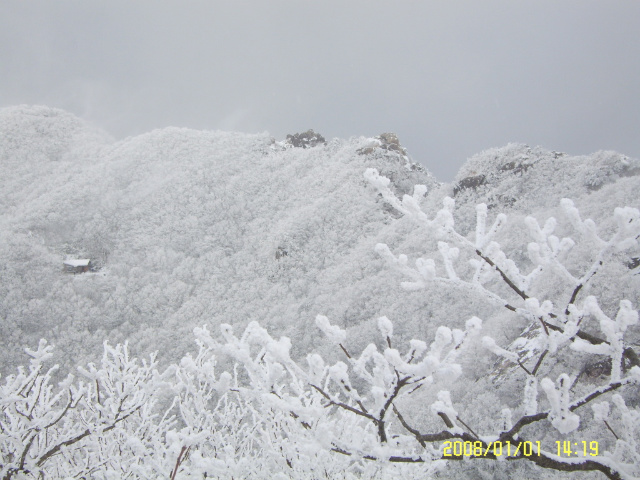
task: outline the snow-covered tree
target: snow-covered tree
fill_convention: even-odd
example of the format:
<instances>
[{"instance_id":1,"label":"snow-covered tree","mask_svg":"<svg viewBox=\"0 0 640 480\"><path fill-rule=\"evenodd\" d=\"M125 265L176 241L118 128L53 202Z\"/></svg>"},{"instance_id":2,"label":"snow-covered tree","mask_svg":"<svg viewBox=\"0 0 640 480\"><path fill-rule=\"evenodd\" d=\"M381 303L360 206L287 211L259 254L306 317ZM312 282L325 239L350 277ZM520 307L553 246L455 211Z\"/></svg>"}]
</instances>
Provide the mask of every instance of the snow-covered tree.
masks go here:
<instances>
[{"instance_id":1,"label":"snow-covered tree","mask_svg":"<svg viewBox=\"0 0 640 480\"><path fill-rule=\"evenodd\" d=\"M617 227L609 239L602 239L592 219L582 220L572 201L563 198L561 206L569 222L581 239L590 246L589 262L581 272L570 271L563 262L576 243L572 238L554 236L557 220L549 217L542 227L534 217L524 219L532 240L526 247L532 269L525 274L494 239L507 220L506 215L498 214L491 228L487 228L487 206L478 204L475 237L472 241L455 230L452 199L446 198L442 209L431 220L418 203L425 189L417 185L413 196L405 195L401 201L388 188L389 181L370 168L364 175L391 206L440 238L438 248L445 274L439 276L434 259L418 258L411 267L405 255L395 256L385 244L378 244L375 250L412 281L401 284L406 290L417 290L435 282L446 288L478 292L488 302L512 312L515 320L523 322L523 335L506 348L500 347L491 336L482 337L482 345L523 372L526 377L521 406L514 411L504 409L505 419L501 428L487 435L478 435L468 425L461 428L455 424L455 411L443 419L450 433L456 433L456 438L484 447L484 455L460 455L456 457L491 458L492 446L538 444L532 455L520 452L510 459L528 460L542 467L563 471L599 470L610 478L636 478L640 461L638 411L629 408L620 393L609 395L617 407L617 419L624 434L619 436L605 420L610 407L606 401L596 407L595 399L640 383L640 361L636 353L624 340L628 327L638 324L638 313L627 299L619 299L619 307L614 320L605 314L594 296L580 298L592 279L607 262L619 260L619 254L637 248L640 235L640 212L632 208L615 208L614 215ZM557 358L567 351L604 356L610 366L608 378L600 385L577 385L578 376L561 372L555 382L547 377L538 380L544 370L549 371L559 363ZM434 439L402 420L403 426L419 440ZM615 439L610 450L604 452L602 435L613 435ZM561 280L561 287L556 281L552 290L541 288L540 283L548 282L550 276ZM471 268L456 269L455 263L464 254ZM590 319L599 322L600 335L591 333ZM539 405L545 399L538 399L538 384L547 398L543 409ZM541 446L542 433L539 426L545 430L544 436L555 438ZM593 403L595 416L582 406ZM545 298L537 299L533 292L545 293ZM602 431L595 437L595 423ZM580 390L580 395L572 394L571 390ZM609 305L612 299L604 299Z\"/></svg>"},{"instance_id":2,"label":"snow-covered tree","mask_svg":"<svg viewBox=\"0 0 640 480\"><path fill-rule=\"evenodd\" d=\"M459 463L492 463L505 470L522 463L563 472L599 472L614 480L640 477L640 415L636 398L640 376L640 361L626 339L639 317L629 300L619 298L613 315L610 311L614 299L587 295L590 285L606 265L635 249L640 235L640 212L631 208L615 209L616 228L606 240L591 220L583 220L570 200L562 200L562 208L579 241L554 235L559 223L551 217L542 226L534 217L525 219L531 241L526 248L528 263L518 265L496 241L508 218L499 214L489 228L487 206L479 205L472 240L455 229L453 200L445 198L444 207L431 218L419 205L426 188L419 186L399 200L388 187L389 181L370 169L364 177L398 213L415 220L418 230L437 240L439 259L419 257L412 265L405 254L394 254L388 246L379 243L375 250L408 280L401 285L410 292L432 287L472 293L507 314L522 334L505 342L495 340L493 319L469 318L461 329L441 324L428 339L399 342L390 318L378 317L379 340L356 352L350 346L347 331L318 314L314 324L334 346L336 357L329 360L311 351L302 359L293 355L289 337L274 338L256 322L250 322L239 337L227 323L214 335L206 327L194 329L198 351L160 372L154 356L142 361L130 357L127 345L105 346L101 365L91 364L54 386L55 367L45 368L52 349L42 340L37 350L27 350L31 364L6 377L0 387L0 478L308 478L428 478ZM606 378L585 378L576 367L590 357L605 358ZM494 354L499 360L481 376L464 372L473 362L483 365L482 352ZM485 382L493 382L491 420L487 402L480 399ZM523 385L517 396L512 392L513 378ZM584 262L569 259L575 248Z\"/></svg>"}]
</instances>

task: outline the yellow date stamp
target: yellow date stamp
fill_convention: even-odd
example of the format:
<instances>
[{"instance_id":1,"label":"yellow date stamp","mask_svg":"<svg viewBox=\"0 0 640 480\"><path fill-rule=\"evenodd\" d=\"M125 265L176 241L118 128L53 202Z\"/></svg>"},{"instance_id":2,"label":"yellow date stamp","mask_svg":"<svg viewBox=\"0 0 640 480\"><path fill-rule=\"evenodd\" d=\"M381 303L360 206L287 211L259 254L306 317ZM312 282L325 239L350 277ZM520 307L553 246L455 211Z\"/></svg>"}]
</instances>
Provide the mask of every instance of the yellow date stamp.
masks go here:
<instances>
[{"instance_id":1,"label":"yellow date stamp","mask_svg":"<svg viewBox=\"0 0 640 480\"><path fill-rule=\"evenodd\" d=\"M524 441L520 442L502 441L487 442L477 441L443 441L443 457L489 457L493 458L498 457L524 457L539 456L542 454L541 441ZM562 457L581 456L585 457L590 456L597 456L599 451L599 446L597 441L583 441L579 442L561 441L556 441L557 449L557 456Z\"/></svg>"},{"instance_id":2,"label":"yellow date stamp","mask_svg":"<svg viewBox=\"0 0 640 480\"><path fill-rule=\"evenodd\" d=\"M444 441L443 457L479 457L526 456L540 455L541 449L541 441L533 442L529 441L513 443L509 441L496 441L487 443L479 441L472 442L470 441Z\"/></svg>"},{"instance_id":3,"label":"yellow date stamp","mask_svg":"<svg viewBox=\"0 0 640 480\"><path fill-rule=\"evenodd\" d=\"M583 441L578 442L564 441L556 441L557 447L557 456L581 456L585 457L590 456L598 456L599 446L598 441L589 441L591 442Z\"/></svg>"}]
</instances>

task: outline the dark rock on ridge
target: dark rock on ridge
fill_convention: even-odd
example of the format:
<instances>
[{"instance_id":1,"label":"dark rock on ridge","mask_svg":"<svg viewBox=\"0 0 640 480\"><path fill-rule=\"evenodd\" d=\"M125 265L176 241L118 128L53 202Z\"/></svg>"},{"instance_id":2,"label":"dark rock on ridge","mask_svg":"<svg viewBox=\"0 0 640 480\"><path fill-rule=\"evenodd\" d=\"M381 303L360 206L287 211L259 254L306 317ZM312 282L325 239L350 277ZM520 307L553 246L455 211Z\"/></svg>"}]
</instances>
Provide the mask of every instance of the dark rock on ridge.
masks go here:
<instances>
[{"instance_id":1,"label":"dark rock on ridge","mask_svg":"<svg viewBox=\"0 0 640 480\"><path fill-rule=\"evenodd\" d=\"M467 189L475 189L480 186L486 184L486 176L482 174L480 175L471 176L463 179L455 185L453 191L455 197L460 191Z\"/></svg>"},{"instance_id":2,"label":"dark rock on ridge","mask_svg":"<svg viewBox=\"0 0 640 480\"><path fill-rule=\"evenodd\" d=\"M400 155L407 156L407 152L405 148L402 147L396 134L392 133L383 133L373 138L378 141L379 144L361 148L357 152L362 155L369 155L379 150L398 153Z\"/></svg>"},{"instance_id":3,"label":"dark rock on ridge","mask_svg":"<svg viewBox=\"0 0 640 480\"><path fill-rule=\"evenodd\" d=\"M297 148L311 148L316 146L320 144L326 144L326 141L324 137L318 133L314 132L311 128L305 132L298 133L291 135L287 135L286 142Z\"/></svg>"}]
</instances>

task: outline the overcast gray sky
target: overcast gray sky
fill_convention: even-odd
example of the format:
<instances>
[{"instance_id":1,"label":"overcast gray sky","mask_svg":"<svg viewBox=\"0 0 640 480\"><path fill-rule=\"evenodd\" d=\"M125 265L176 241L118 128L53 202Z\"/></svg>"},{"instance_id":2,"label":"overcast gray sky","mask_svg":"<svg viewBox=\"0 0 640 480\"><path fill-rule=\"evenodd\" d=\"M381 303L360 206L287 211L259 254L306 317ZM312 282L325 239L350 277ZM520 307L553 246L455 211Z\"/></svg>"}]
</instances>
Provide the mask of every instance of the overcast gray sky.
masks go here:
<instances>
[{"instance_id":1,"label":"overcast gray sky","mask_svg":"<svg viewBox=\"0 0 640 480\"><path fill-rule=\"evenodd\" d=\"M578 155L608 148L640 158L640 1L541 0L529 1L373 1L100 1L2 0L0 7L0 105L43 104L67 109L121 138L164 126L267 132L279 139L311 127L328 138L396 132L414 160L428 167L440 180L450 181L466 158L487 148L517 141Z\"/></svg>"}]
</instances>

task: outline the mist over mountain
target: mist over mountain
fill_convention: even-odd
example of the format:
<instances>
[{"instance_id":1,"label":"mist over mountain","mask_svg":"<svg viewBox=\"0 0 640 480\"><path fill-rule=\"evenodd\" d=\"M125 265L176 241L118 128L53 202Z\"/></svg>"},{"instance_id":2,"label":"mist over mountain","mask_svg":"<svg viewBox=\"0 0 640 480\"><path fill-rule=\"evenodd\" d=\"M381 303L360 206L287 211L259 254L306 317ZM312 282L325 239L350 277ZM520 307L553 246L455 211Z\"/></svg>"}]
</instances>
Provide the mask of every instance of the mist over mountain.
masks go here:
<instances>
[{"instance_id":1,"label":"mist over mountain","mask_svg":"<svg viewBox=\"0 0 640 480\"><path fill-rule=\"evenodd\" d=\"M400 336L425 335L438 324L461 325L471 314L481 315L485 308L476 298L460 299L455 292L405 292L398 287L401 276L390 271L373 250L379 241L409 255L435 250L428 238L376 194L363 178L364 169L374 168L389 178L397 195L412 193L415 183L428 186L422 205L436 212L446 194L456 199L456 218L462 232L474 229L476 203L487 202L490 212L506 211L516 222L526 214L554 214L562 197L572 198L584 214L607 228L614 206L638 206L639 161L611 151L578 157L517 144L485 151L467 161L453 184L442 184L420 166L414 165L394 135L301 142L300 137L277 141L266 134L190 130L171 127L118 141L67 112L42 106L18 106L0 110L0 349L5 369L23 361L22 348L45 337L57 347L58 361L67 366L94 359L105 338L111 343L127 341L137 355L159 350L161 361L174 361L191 348L193 327L207 325L215 329L221 322L242 326L255 319L275 334L296 338L296 348L309 349L317 343L312 319L320 313L354 332L364 347L374 333L374 318L384 314L395 321ZM86 258L92 261L92 271L76 275L64 273L64 260Z\"/></svg>"}]
</instances>

